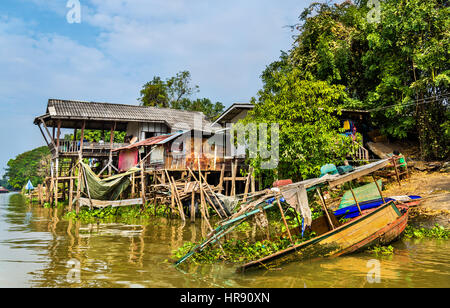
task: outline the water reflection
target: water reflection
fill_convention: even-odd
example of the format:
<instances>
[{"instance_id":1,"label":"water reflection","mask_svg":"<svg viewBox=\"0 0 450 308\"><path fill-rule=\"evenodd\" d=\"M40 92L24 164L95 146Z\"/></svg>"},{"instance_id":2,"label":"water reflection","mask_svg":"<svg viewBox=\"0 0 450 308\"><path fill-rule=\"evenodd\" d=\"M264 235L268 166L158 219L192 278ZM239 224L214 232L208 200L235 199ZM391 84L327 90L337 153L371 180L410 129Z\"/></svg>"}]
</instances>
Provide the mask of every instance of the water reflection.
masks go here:
<instances>
[{"instance_id":1,"label":"water reflection","mask_svg":"<svg viewBox=\"0 0 450 308\"><path fill-rule=\"evenodd\" d=\"M82 224L78 221L62 219L62 209L49 209L26 205L22 196L17 194L0 195L0 287L175 287L301 287L438 287L450 287L449 241L399 241L394 244L395 252L393 256L377 258L381 266L381 284L369 284L366 277L368 271L367 262L375 257L367 252L333 259L321 259L289 264L280 269L251 272L244 275L235 273L233 265L226 264L214 265L192 265L175 268L169 260L172 251L183 245L185 241L197 241L208 233L207 226L199 221L195 224L181 222L164 218L153 218L148 221L138 221L131 225L115 223ZM257 230L249 230L245 236L254 237Z\"/></svg>"}]
</instances>

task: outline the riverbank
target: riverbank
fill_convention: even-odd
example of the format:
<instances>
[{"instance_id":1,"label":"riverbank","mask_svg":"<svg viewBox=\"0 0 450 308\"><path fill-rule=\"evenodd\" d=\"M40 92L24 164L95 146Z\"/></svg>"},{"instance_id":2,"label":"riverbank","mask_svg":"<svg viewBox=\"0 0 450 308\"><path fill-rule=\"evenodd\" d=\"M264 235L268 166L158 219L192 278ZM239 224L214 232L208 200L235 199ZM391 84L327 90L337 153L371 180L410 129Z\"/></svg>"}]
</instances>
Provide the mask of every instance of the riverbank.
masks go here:
<instances>
[{"instance_id":1,"label":"riverbank","mask_svg":"<svg viewBox=\"0 0 450 308\"><path fill-rule=\"evenodd\" d=\"M450 229L450 173L439 171L423 171L415 170L410 173L409 178L401 181L400 187L397 182L388 183L383 192L386 196L411 195L420 195L423 199L419 206L411 208L410 213L409 223L413 225L422 225L427 227L431 227L437 224Z\"/></svg>"}]
</instances>

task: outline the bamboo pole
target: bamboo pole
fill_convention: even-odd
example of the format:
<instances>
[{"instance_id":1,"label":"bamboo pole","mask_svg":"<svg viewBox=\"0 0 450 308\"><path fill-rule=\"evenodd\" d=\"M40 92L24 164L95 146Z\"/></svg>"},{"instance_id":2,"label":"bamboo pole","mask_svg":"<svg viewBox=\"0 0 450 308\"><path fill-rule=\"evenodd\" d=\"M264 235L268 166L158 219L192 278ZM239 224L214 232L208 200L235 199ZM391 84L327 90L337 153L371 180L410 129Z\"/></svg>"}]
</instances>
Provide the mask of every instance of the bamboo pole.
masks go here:
<instances>
[{"instance_id":1,"label":"bamboo pole","mask_svg":"<svg viewBox=\"0 0 450 308\"><path fill-rule=\"evenodd\" d=\"M327 217L329 223L333 231L335 228L334 224L333 224L330 216L327 209L326 204L321 191L320 188L316 188L317 194L318 192L319 198L320 200L324 211Z\"/></svg>"},{"instance_id":2,"label":"bamboo pole","mask_svg":"<svg viewBox=\"0 0 450 308\"><path fill-rule=\"evenodd\" d=\"M352 187L351 181L349 182L350 190L351 192L355 202L358 208L360 215L362 215L362 212L358 201L357 200L357 199Z\"/></svg>"},{"instance_id":3,"label":"bamboo pole","mask_svg":"<svg viewBox=\"0 0 450 308\"><path fill-rule=\"evenodd\" d=\"M190 214L191 222L194 223L195 223L195 191L193 188L191 195L191 203Z\"/></svg>"},{"instance_id":4,"label":"bamboo pole","mask_svg":"<svg viewBox=\"0 0 450 308\"><path fill-rule=\"evenodd\" d=\"M176 186L176 183L173 177L171 177L172 184L174 188L175 192L175 195L178 206L179 212L182 220L185 221L185 216L183 208L180 197L179 198L178 190Z\"/></svg>"},{"instance_id":5,"label":"bamboo pole","mask_svg":"<svg viewBox=\"0 0 450 308\"><path fill-rule=\"evenodd\" d=\"M279 198L280 197L276 197L279 209L284 223L289 237L292 244L294 244L294 242L291 235L288 224L287 223Z\"/></svg>"},{"instance_id":6,"label":"bamboo pole","mask_svg":"<svg viewBox=\"0 0 450 308\"><path fill-rule=\"evenodd\" d=\"M210 192L214 197L220 207L220 201L213 190L212 189L208 183L206 179L203 175L200 174L200 175L203 179L205 182L206 186ZM218 214L220 218L224 218L215 206L211 199L210 199L208 194L205 193L205 194L208 198L209 201L211 205L217 213Z\"/></svg>"},{"instance_id":7,"label":"bamboo pole","mask_svg":"<svg viewBox=\"0 0 450 308\"><path fill-rule=\"evenodd\" d=\"M247 196L249 189L250 183L252 176L253 171L253 167L251 167L250 166L249 171L246 182L244 193L243 202L246 202L247 198Z\"/></svg>"},{"instance_id":8,"label":"bamboo pole","mask_svg":"<svg viewBox=\"0 0 450 308\"><path fill-rule=\"evenodd\" d=\"M384 199L381 188L379 186L374 174L372 174L372 177L377 187L379 193L382 199L384 205L385 202L386 204L385 199L385 197Z\"/></svg>"}]
</instances>

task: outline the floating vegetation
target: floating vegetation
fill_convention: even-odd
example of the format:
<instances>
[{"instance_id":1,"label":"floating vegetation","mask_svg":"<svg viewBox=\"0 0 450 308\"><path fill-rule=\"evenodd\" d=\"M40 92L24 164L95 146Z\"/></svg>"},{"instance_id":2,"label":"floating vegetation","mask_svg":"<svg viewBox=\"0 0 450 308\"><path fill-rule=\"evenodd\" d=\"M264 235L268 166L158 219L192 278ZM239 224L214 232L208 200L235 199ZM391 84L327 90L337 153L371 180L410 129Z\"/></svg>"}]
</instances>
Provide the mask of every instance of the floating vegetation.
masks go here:
<instances>
[{"instance_id":1,"label":"floating vegetation","mask_svg":"<svg viewBox=\"0 0 450 308\"><path fill-rule=\"evenodd\" d=\"M153 213L151 208L142 208L138 205L134 206L124 207L107 207L102 209L98 209L90 210L86 208L81 209L77 215L75 210L66 213L64 216L65 219L77 219L84 223L107 222L118 222L116 221L125 222L129 222L138 219L147 219L154 214Z\"/></svg>"},{"instance_id":2,"label":"floating vegetation","mask_svg":"<svg viewBox=\"0 0 450 308\"><path fill-rule=\"evenodd\" d=\"M368 251L378 256L383 255L390 255L394 254L394 247L390 245L388 246L382 246L378 245L369 249Z\"/></svg>"},{"instance_id":3,"label":"floating vegetation","mask_svg":"<svg viewBox=\"0 0 450 308\"><path fill-rule=\"evenodd\" d=\"M194 263L209 264L221 261L225 261L233 263L240 263L249 262L255 259L259 259L285 249L293 245L289 238L277 237L270 240L256 241L258 242L250 243L249 241L237 239L232 239L222 242L223 251L219 245L214 245L214 247L209 247L201 252L193 255L189 260ZM177 259L181 258L191 251L196 245L195 243L187 242L178 249L173 251L172 256ZM302 238L299 236L293 236L292 238L296 246L297 245L314 237L316 234L313 232L307 234Z\"/></svg>"},{"instance_id":4,"label":"floating vegetation","mask_svg":"<svg viewBox=\"0 0 450 308\"><path fill-rule=\"evenodd\" d=\"M449 239L450 237L450 229L447 229L437 224L434 227L430 228L419 227L414 227L410 225L407 226L404 233L404 237L409 238L413 238L420 239L424 238L445 239Z\"/></svg>"}]
</instances>

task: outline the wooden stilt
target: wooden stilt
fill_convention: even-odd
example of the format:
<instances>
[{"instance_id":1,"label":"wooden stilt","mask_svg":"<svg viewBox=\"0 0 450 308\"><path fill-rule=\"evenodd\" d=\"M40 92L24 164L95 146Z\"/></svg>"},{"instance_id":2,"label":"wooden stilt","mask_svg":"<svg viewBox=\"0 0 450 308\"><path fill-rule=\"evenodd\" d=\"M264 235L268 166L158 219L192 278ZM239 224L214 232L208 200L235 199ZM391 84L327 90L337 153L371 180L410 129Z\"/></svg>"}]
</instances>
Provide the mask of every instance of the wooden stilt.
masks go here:
<instances>
[{"instance_id":1,"label":"wooden stilt","mask_svg":"<svg viewBox=\"0 0 450 308\"><path fill-rule=\"evenodd\" d=\"M143 161L140 162L141 174L141 196L143 203L143 207L145 207L146 201L146 196L145 181L144 168Z\"/></svg>"},{"instance_id":2,"label":"wooden stilt","mask_svg":"<svg viewBox=\"0 0 450 308\"><path fill-rule=\"evenodd\" d=\"M191 222L194 223L195 221L195 191L193 188L191 195L191 203L190 214Z\"/></svg>"},{"instance_id":3,"label":"wooden stilt","mask_svg":"<svg viewBox=\"0 0 450 308\"><path fill-rule=\"evenodd\" d=\"M57 207L58 205L58 185L59 187L58 178L59 160L60 159L56 158L55 163L55 176L56 176L54 180L54 206Z\"/></svg>"},{"instance_id":4,"label":"wooden stilt","mask_svg":"<svg viewBox=\"0 0 450 308\"><path fill-rule=\"evenodd\" d=\"M38 190L39 204L42 205L43 203L43 185L41 184L38 185Z\"/></svg>"},{"instance_id":5,"label":"wooden stilt","mask_svg":"<svg viewBox=\"0 0 450 308\"><path fill-rule=\"evenodd\" d=\"M110 151L109 155L108 170L108 176L111 176L112 172L112 152L114 140L114 135L116 127L116 122L113 122L115 123L111 126L110 139Z\"/></svg>"},{"instance_id":6,"label":"wooden stilt","mask_svg":"<svg viewBox=\"0 0 450 308\"><path fill-rule=\"evenodd\" d=\"M222 193L223 189L223 185L225 169L225 166L226 164L224 160L224 164L223 162L220 175L219 186L218 184L219 192L220 193Z\"/></svg>"},{"instance_id":7,"label":"wooden stilt","mask_svg":"<svg viewBox=\"0 0 450 308\"><path fill-rule=\"evenodd\" d=\"M80 210L80 206L81 190L82 171L81 170L82 167L80 163L78 166L78 171L77 188L77 192L76 197L77 201L76 208L76 213L78 214Z\"/></svg>"},{"instance_id":8,"label":"wooden stilt","mask_svg":"<svg viewBox=\"0 0 450 308\"><path fill-rule=\"evenodd\" d=\"M135 198L135 176L134 172L131 176L131 197L132 199Z\"/></svg>"},{"instance_id":9,"label":"wooden stilt","mask_svg":"<svg viewBox=\"0 0 450 308\"><path fill-rule=\"evenodd\" d=\"M86 178L85 173L83 169L82 168L83 172L82 170L82 176L84 179L85 185L89 200L90 204L90 210L94 209L93 208L93 203L91 198L90 191L87 180L87 176Z\"/></svg>"},{"instance_id":10,"label":"wooden stilt","mask_svg":"<svg viewBox=\"0 0 450 308\"><path fill-rule=\"evenodd\" d=\"M74 185L73 176L73 171L72 169L70 173L69 188L69 206L68 210L71 211L72 211L73 195L73 183Z\"/></svg>"},{"instance_id":11,"label":"wooden stilt","mask_svg":"<svg viewBox=\"0 0 450 308\"><path fill-rule=\"evenodd\" d=\"M232 166L232 177L231 192L231 196L235 196L236 194L236 180L238 164L237 165L237 160L236 158Z\"/></svg>"}]
</instances>

